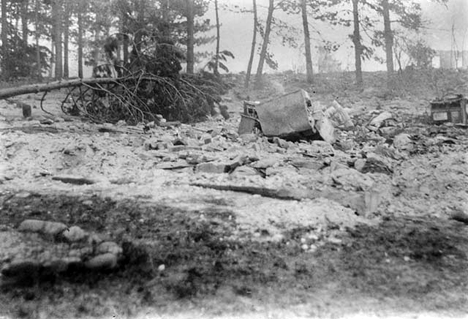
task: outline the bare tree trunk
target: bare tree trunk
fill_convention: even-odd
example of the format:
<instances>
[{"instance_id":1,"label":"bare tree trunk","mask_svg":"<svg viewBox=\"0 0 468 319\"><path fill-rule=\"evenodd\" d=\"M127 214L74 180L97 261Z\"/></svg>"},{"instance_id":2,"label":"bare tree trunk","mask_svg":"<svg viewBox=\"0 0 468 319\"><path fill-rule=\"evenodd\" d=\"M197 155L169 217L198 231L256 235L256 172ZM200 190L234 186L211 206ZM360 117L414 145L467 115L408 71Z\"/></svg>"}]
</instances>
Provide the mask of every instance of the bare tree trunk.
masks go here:
<instances>
[{"instance_id":1,"label":"bare tree trunk","mask_svg":"<svg viewBox=\"0 0 468 319\"><path fill-rule=\"evenodd\" d=\"M55 78L60 80L63 76L63 66L62 53L63 55L62 46L62 0L55 0L52 7L53 9L53 18L55 19L54 23L55 31L54 29L55 41Z\"/></svg>"},{"instance_id":2,"label":"bare tree trunk","mask_svg":"<svg viewBox=\"0 0 468 319\"><path fill-rule=\"evenodd\" d=\"M52 78L54 73L53 73L55 69L56 63L55 48L56 48L54 39L52 37L50 50L51 52L51 60L49 72L49 78Z\"/></svg>"},{"instance_id":3,"label":"bare tree trunk","mask_svg":"<svg viewBox=\"0 0 468 319\"><path fill-rule=\"evenodd\" d=\"M69 47L69 24L70 16L69 12L70 4L68 0L66 0L65 4L65 8L63 16L64 17L63 30L63 77L67 79L69 78L69 57L68 53Z\"/></svg>"},{"instance_id":4,"label":"bare tree trunk","mask_svg":"<svg viewBox=\"0 0 468 319\"><path fill-rule=\"evenodd\" d=\"M22 34L23 40L25 43L26 45L28 42L28 32L29 34L28 27L28 8L29 2L28 0L24 0L21 4L21 12L22 30Z\"/></svg>"},{"instance_id":5,"label":"bare tree trunk","mask_svg":"<svg viewBox=\"0 0 468 319\"><path fill-rule=\"evenodd\" d=\"M247 70L245 81L245 88L248 88L250 83L250 79L255 52L256 46L257 26L258 23L257 10L256 0L253 0L253 7L254 19L253 36L252 40L251 51L249 60Z\"/></svg>"},{"instance_id":6,"label":"bare tree trunk","mask_svg":"<svg viewBox=\"0 0 468 319\"><path fill-rule=\"evenodd\" d=\"M261 88L262 84L263 84L262 81L263 67L266 57L269 41L269 36L271 31L271 27L273 15L274 7L274 0L269 0L269 4L268 13L266 24L265 33L264 37L258 66L255 78L255 88Z\"/></svg>"},{"instance_id":7,"label":"bare tree trunk","mask_svg":"<svg viewBox=\"0 0 468 319\"><path fill-rule=\"evenodd\" d=\"M302 21L303 23L305 49L306 65L306 70L307 82L309 83L313 83L313 69L311 53L310 44L310 35L307 14L307 5L306 0L301 0Z\"/></svg>"},{"instance_id":8,"label":"bare tree trunk","mask_svg":"<svg viewBox=\"0 0 468 319\"><path fill-rule=\"evenodd\" d=\"M389 7L389 0L382 0L382 11L384 22L384 35L385 43L386 59L386 63L388 76L391 76L394 71L393 58L393 33L391 29L391 25Z\"/></svg>"},{"instance_id":9,"label":"bare tree trunk","mask_svg":"<svg viewBox=\"0 0 468 319\"><path fill-rule=\"evenodd\" d=\"M8 32L7 9L7 0L1 0L1 6L2 14L1 12L2 21L1 25L2 25L1 33L2 45L2 75L3 79L7 79L10 77L9 72L9 70L7 66L8 62Z\"/></svg>"},{"instance_id":10,"label":"bare tree trunk","mask_svg":"<svg viewBox=\"0 0 468 319\"><path fill-rule=\"evenodd\" d=\"M186 12L187 22L187 73L189 74L193 74L194 72L194 4L193 0L186 0L186 6L187 14Z\"/></svg>"},{"instance_id":11,"label":"bare tree trunk","mask_svg":"<svg viewBox=\"0 0 468 319\"><path fill-rule=\"evenodd\" d=\"M42 77L42 69L39 45L39 40L40 36L39 29L39 24L40 0L36 0L35 5L36 14L35 17L35 33L36 51L36 55L37 71L36 69L37 75L37 79L41 79Z\"/></svg>"},{"instance_id":12,"label":"bare tree trunk","mask_svg":"<svg viewBox=\"0 0 468 319\"><path fill-rule=\"evenodd\" d=\"M78 76L79 78L83 78L83 24L82 9L81 6L78 10Z\"/></svg>"},{"instance_id":13,"label":"bare tree trunk","mask_svg":"<svg viewBox=\"0 0 468 319\"><path fill-rule=\"evenodd\" d=\"M215 63L213 72L215 75L219 75L218 67L219 63L220 42L220 30L219 17L218 0L216 0L214 1L215 5L216 23L216 29L217 33L216 38L216 46Z\"/></svg>"},{"instance_id":14,"label":"bare tree trunk","mask_svg":"<svg viewBox=\"0 0 468 319\"><path fill-rule=\"evenodd\" d=\"M35 93L46 92L63 88L80 86L83 85L101 84L116 83L123 83L118 81L114 78L88 78L86 79L60 80L46 83L36 84L38 83L3 89L0 89L0 100L9 98L15 96L26 94Z\"/></svg>"},{"instance_id":15,"label":"bare tree trunk","mask_svg":"<svg viewBox=\"0 0 468 319\"><path fill-rule=\"evenodd\" d=\"M362 57L361 59L362 52L362 48L360 32L359 10L358 6L359 0L352 0L353 8L353 16L354 30L352 40L354 44L355 58L355 69L356 83L358 87L362 87L363 82L362 73Z\"/></svg>"},{"instance_id":16,"label":"bare tree trunk","mask_svg":"<svg viewBox=\"0 0 468 319\"><path fill-rule=\"evenodd\" d=\"M126 12L121 12L120 23L121 21L120 30L120 31L123 35L122 51L123 51L122 61L123 67L127 68L129 61L129 40L127 34L128 33L127 26L127 17L125 13Z\"/></svg>"}]
</instances>

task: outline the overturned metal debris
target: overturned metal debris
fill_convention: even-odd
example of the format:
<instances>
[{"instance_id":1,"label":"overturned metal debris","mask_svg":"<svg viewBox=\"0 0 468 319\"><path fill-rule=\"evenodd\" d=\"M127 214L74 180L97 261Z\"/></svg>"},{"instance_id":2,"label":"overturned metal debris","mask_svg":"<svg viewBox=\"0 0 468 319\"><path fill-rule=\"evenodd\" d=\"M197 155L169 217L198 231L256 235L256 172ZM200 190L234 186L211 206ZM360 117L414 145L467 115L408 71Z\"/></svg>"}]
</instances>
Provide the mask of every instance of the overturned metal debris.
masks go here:
<instances>
[{"instance_id":1,"label":"overturned metal debris","mask_svg":"<svg viewBox=\"0 0 468 319\"><path fill-rule=\"evenodd\" d=\"M288 140L311 139L322 139L330 143L335 142L334 132L334 128L332 124L321 108L319 103L312 103L307 91L299 90L294 92L286 94L278 98L268 100L258 104L247 102L244 103L244 112L241 118L241 123L239 129L239 134L251 133L258 128L266 137L280 137Z\"/></svg>"},{"instance_id":2,"label":"overturned metal debris","mask_svg":"<svg viewBox=\"0 0 468 319\"><path fill-rule=\"evenodd\" d=\"M467 99L461 94L453 95L431 101L430 105L431 109L431 118L434 124L440 124L444 123L449 122L456 124L467 124Z\"/></svg>"}]
</instances>

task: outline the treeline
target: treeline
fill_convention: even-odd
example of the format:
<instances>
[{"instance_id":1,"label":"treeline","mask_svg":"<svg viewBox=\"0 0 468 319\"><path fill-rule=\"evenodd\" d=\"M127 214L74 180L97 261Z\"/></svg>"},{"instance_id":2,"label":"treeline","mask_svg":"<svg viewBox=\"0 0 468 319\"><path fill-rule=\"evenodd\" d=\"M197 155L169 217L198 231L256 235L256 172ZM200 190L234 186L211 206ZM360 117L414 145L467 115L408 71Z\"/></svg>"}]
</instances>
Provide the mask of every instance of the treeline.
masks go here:
<instances>
[{"instance_id":1,"label":"treeline","mask_svg":"<svg viewBox=\"0 0 468 319\"><path fill-rule=\"evenodd\" d=\"M281 37L283 42L290 45L304 47L305 63L308 82L313 83L313 72L311 46L318 47L320 52L333 52L339 48L339 44L334 43L318 32L315 24L319 21L331 27L338 26L349 31L348 37L354 49L356 84L361 87L363 83L362 72L362 63L367 59L375 59L386 65L389 78L394 73L396 64L399 70L405 67L402 60L404 55L409 57L408 64L420 68L429 68L435 53L419 34L425 27L420 2L410 0L268 0L268 12L266 20L262 23L258 19L257 5L258 0L252 0L252 9L255 27L252 43L252 52L248 66L245 86L249 85L257 31L263 37L259 62L254 81L257 86L261 85L263 66L264 62L274 69L277 65L273 58L273 53L268 50L272 30ZM302 20L302 30L298 30L303 35L303 44L296 43L299 32L274 16L277 11L286 12L289 16L295 15ZM449 0L430 0L444 7ZM385 59L381 59L377 53L380 48L385 51ZM318 33L318 40L312 41L312 32Z\"/></svg>"},{"instance_id":2,"label":"treeline","mask_svg":"<svg viewBox=\"0 0 468 319\"><path fill-rule=\"evenodd\" d=\"M406 32L418 32L423 26L421 7L417 1L407 0L268 0L267 17L260 17L258 13L259 0L252 0L252 7L238 8L235 1L219 0L1 0L2 23L1 28L1 79L6 80L25 77L41 78L44 73L57 79L69 77L70 45L77 46L78 75L83 78L83 64L95 66L111 57L118 61L120 67L130 73L139 68L158 75L169 76L177 74L181 68L181 62L186 62L187 73L193 73L196 56L194 48L216 40L216 49L206 66L216 75L220 68L228 71L225 61L233 56L231 52L220 49L220 28L223 19L218 10L237 10L238 14L252 17L252 49L248 65L245 86L249 87L255 53L259 54L255 77L255 85L261 87L264 63L273 68L278 67L269 46L272 37L280 35L286 45L299 45L304 48L307 80L313 83L312 51L310 46L317 46L329 52L336 50L337 45L323 37L317 41L312 36L315 21L320 21L333 25L341 25L349 30L349 40L354 48L356 76L356 83L362 86L362 63L365 59L376 58L375 51L382 47L389 76L393 73L395 64L402 68L401 58L403 53L410 56L415 67L428 67L434 53L421 39L410 40ZM295 30L277 17L278 10L301 18L303 30ZM216 9L216 20L213 25L205 16L210 5ZM206 31L216 28L216 36L208 37ZM107 45L108 54L103 56L101 49ZM443 4L449 0L432 0ZM300 32L303 41L297 40Z\"/></svg>"},{"instance_id":3,"label":"treeline","mask_svg":"<svg viewBox=\"0 0 468 319\"><path fill-rule=\"evenodd\" d=\"M193 72L194 59L194 47L213 40L202 35L196 36L213 27L203 17L208 8L209 1L196 0L56 0L2 0L2 22L1 77L5 80L24 77L40 77L53 69L55 74L48 74L58 79L69 77L70 45L77 46L78 76L83 78L83 65L95 66L110 57L103 55L103 48L114 51L111 53L117 55L122 67L128 67L131 62L141 65L149 58L160 57L155 61L158 66L172 70L158 70L157 74L172 73L179 68L179 62L184 59L187 63L187 72Z\"/></svg>"}]
</instances>

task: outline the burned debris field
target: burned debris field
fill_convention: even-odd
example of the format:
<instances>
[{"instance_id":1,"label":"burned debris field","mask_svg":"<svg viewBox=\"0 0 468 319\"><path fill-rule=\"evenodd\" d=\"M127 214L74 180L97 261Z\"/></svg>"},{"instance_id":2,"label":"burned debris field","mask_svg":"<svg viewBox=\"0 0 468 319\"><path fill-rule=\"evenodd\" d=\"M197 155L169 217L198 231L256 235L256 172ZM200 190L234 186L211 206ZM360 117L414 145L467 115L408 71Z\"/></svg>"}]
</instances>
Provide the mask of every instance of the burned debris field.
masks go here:
<instances>
[{"instance_id":1,"label":"burned debris field","mask_svg":"<svg viewBox=\"0 0 468 319\"><path fill-rule=\"evenodd\" d=\"M0 230L2 271L1 315L8 317L49 318L142 318L151 317L174 318L304 318L380 316L413 316L462 317L466 310L468 236L467 231L467 152L468 132L462 118L463 97L455 96L446 100L457 115L440 121L441 100L428 100L426 96L378 97L380 90L348 91L339 98L331 97L325 86L305 93L308 85L295 78L271 77L269 81L284 81L285 95L272 85L258 92L258 99L245 102L242 91L235 87L222 97L230 115L228 119L218 116L192 125L176 122L160 125L97 124L64 114L59 105L67 91L53 93L43 106L55 116L45 116L33 107L31 119L21 117L21 104L2 103L2 115L6 120L1 132L6 165L2 166ZM257 106L272 103L271 94L285 113L292 102L310 117L324 113L332 128L314 133L279 137L265 136L261 129L276 119L256 113ZM349 116L348 128L331 110L338 104ZM41 97L30 94L16 100L34 106ZM319 122L313 118L308 122L311 127ZM378 80L379 74L368 74Z\"/></svg>"},{"instance_id":2,"label":"burned debris field","mask_svg":"<svg viewBox=\"0 0 468 319\"><path fill-rule=\"evenodd\" d=\"M326 0L79 0L0 0L0 319L112 319L193 319L468 318L468 99L467 2L463 0Z\"/></svg>"}]
</instances>

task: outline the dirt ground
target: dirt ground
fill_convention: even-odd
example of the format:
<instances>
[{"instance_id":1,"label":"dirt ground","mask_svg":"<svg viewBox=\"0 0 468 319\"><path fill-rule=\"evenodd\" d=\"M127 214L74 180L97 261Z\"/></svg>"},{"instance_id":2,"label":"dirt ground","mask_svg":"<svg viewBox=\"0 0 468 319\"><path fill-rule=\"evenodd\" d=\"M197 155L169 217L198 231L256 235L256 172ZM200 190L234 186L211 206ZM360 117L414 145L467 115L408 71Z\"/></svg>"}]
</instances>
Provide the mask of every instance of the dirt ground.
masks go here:
<instances>
[{"instance_id":1,"label":"dirt ground","mask_svg":"<svg viewBox=\"0 0 468 319\"><path fill-rule=\"evenodd\" d=\"M228 121L215 116L202 123L145 129L141 126L95 124L62 114L59 107L64 92L49 94L44 105L45 113L39 108L40 96L31 95L0 102L0 265L3 270L0 294L0 318L466 318L468 311L468 217L468 130L462 126L430 124L427 120L428 99L378 97L371 91L350 94L339 99L342 105L351 109L356 128L352 131L335 130L339 140L332 146L311 141L291 143L271 140L252 134L238 136L237 131L243 106L242 97L233 90L224 100L232 116ZM78 245L51 236L21 231L21 222L30 219L63 223L68 227L77 226L89 233L121 247L117 264L102 268L68 267L66 271L54 272L42 264L23 269L13 277L7 271L16 260L39 261L39 255L66 256ZM369 121L384 111L390 111L396 120L390 130L368 130ZM33 105L32 118L24 119L17 101ZM328 106L334 98L318 92L311 98ZM396 142L402 136L410 139L402 146Z\"/></svg>"}]
</instances>

